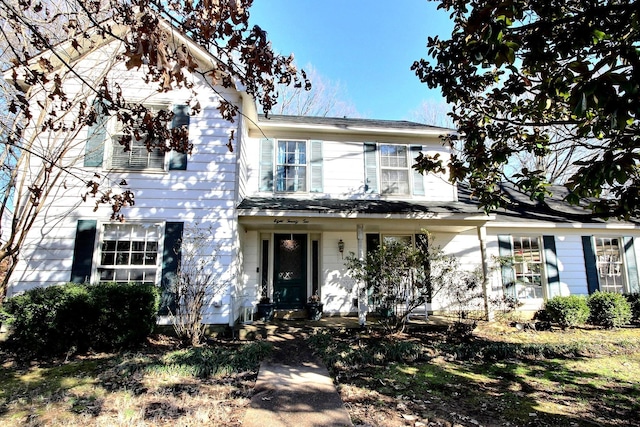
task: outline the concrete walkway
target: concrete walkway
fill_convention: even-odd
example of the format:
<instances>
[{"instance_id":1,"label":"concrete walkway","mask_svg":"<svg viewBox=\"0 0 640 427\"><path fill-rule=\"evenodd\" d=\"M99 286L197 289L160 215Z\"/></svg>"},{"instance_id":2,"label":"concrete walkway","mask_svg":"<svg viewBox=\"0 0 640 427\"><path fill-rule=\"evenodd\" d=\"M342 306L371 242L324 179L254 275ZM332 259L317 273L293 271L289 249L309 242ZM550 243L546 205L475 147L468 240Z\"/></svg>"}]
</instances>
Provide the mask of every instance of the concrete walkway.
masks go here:
<instances>
[{"instance_id":1,"label":"concrete walkway","mask_svg":"<svg viewBox=\"0 0 640 427\"><path fill-rule=\"evenodd\" d=\"M312 355L305 341L305 333L299 328L283 326L276 329L275 333L267 339L274 344L274 354L270 359L261 364L251 404L244 419L243 426L252 427L288 427L353 426L349 416L326 368L318 358Z\"/></svg>"}]
</instances>

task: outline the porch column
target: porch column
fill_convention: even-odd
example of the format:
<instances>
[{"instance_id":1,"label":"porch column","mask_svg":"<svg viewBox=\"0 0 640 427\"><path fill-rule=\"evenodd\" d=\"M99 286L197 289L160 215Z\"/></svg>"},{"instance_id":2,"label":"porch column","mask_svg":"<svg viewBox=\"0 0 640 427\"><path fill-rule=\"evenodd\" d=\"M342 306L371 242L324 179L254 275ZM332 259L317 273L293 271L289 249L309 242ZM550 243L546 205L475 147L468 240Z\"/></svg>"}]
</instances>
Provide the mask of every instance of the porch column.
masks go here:
<instances>
[{"instance_id":1,"label":"porch column","mask_svg":"<svg viewBox=\"0 0 640 427\"><path fill-rule=\"evenodd\" d=\"M482 283L483 299L486 319L490 321L493 320L493 313L490 309L489 302L489 272L487 256L486 241L486 227L482 226L478 226L477 229L480 246L482 266Z\"/></svg>"},{"instance_id":2,"label":"porch column","mask_svg":"<svg viewBox=\"0 0 640 427\"><path fill-rule=\"evenodd\" d=\"M366 289L364 283L357 283L357 297L358 307L357 305L359 321L360 326L366 326L367 307L366 296ZM364 232L362 224L357 224L357 253L359 261L363 261L365 256L364 241Z\"/></svg>"}]
</instances>

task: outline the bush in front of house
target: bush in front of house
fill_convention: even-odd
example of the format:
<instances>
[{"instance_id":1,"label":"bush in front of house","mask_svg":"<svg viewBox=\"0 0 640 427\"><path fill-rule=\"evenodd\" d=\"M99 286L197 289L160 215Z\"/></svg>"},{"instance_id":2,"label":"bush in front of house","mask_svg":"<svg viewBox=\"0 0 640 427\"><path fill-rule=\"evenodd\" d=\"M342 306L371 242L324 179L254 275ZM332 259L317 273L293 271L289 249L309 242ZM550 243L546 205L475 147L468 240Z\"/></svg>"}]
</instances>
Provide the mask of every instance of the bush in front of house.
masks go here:
<instances>
[{"instance_id":1,"label":"bush in front of house","mask_svg":"<svg viewBox=\"0 0 640 427\"><path fill-rule=\"evenodd\" d=\"M106 283L89 286L92 297L92 301L98 316L97 322L98 328L92 340L91 344L94 349L106 350L130 347L142 342L155 328L159 302L159 293L157 287L152 284L126 283Z\"/></svg>"},{"instance_id":2,"label":"bush in front of house","mask_svg":"<svg viewBox=\"0 0 640 427\"><path fill-rule=\"evenodd\" d=\"M551 322L557 323L561 328L574 327L584 324L587 320L589 316L589 308L587 304L587 300L584 296L576 295L568 296L556 296L546 302L544 309Z\"/></svg>"},{"instance_id":3,"label":"bush in front of house","mask_svg":"<svg viewBox=\"0 0 640 427\"><path fill-rule=\"evenodd\" d=\"M632 317L630 304L622 294L596 291L588 297L587 302L589 308L590 314L588 319L588 323L607 328L619 327L629 323Z\"/></svg>"},{"instance_id":4,"label":"bush in front of house","mask_svg":"<svg viewBox=\"0 0 640 427\"><path fill-rule=\"evenodd\" d=\"M625 297L629 303L631 308L632 317L632 321L636 322L640 322L640 293L633 293L629 294L625 294Z\"/></svg>"},{"instance_id":5,"label":"bush in front of house","mask_svg":"<svg viewBox=\"0 0 640 427\"><path fill-rule=\"evenodd\" d=\"M81 352L91 349L105 351L128 347L139 343L153 331L158 304L158 291L154 285L131 284L107 284L91 285L70 283L65 285L35 288L7 300L3 307L13 328L7 343L13 350L28 357L57 355L64 353Z\"/></svg>"}]
</instances>

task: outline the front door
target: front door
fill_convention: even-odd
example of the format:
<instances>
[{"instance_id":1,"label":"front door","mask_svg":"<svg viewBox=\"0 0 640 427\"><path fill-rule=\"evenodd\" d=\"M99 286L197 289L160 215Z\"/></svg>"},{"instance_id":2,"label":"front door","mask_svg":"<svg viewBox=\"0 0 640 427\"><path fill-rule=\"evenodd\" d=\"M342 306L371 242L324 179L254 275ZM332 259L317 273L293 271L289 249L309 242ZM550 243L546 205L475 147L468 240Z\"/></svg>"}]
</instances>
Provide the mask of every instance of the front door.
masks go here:
<instances>
[{"instance_id":1,"label":"front door","mask_svg":"<svg viewBox=\"0 0 640 427\"><path fill-rule=\"evenodd\" d=\"M307 285L306 281L307 277L306 264L307 266L307 235L303 234L275 234L274 301L277 309L302 309L306 301Z\"/></svg>"}]
</instances>

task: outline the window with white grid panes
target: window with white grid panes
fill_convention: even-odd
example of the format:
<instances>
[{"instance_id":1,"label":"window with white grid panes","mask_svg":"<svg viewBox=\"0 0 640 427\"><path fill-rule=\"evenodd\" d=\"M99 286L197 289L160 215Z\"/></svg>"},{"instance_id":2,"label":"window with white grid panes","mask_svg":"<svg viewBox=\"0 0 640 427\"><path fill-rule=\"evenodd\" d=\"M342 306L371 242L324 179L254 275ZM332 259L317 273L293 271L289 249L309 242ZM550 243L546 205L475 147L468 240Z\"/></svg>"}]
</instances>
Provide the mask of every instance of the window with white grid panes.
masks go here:
<instances>
[{"instance_id":1,"label":"window with white grid panes","mask_svg":"<svg viewBox=\"0 0 640 427\"><path fill-rule=\"evenodd\" d=\"M605 292L610 292L623 293L625 289L624 285L623 268L623 261L619 238L603 237L595 237L596 261L599 280L599 290Z\"/></svg>"},{"instance_id":2,"label":"window with white grid panes","mask_svg":"<svg viewBox=\"0 0 640 427\"><path fill-rule=\"evenodd\" d=\"M307 191L307 146L306 141L291 141L281 140L277 142L276 165L276 191L281 192L303 192Z\"/></svg>"},{"instance_id":3,"label":"window with white grid panes","mask_svg":"<svg viewBox=\"0 0 640 427\"><path fill-rule=\"evenodd\" d=\"M162 231L162 224L105 224L103 227L99 262L97 268L99 282L120 282L157 283L159 275L159 241Z\"/></svg>"},{"instance_id":4,"label":"window with white grid panes","mask_svg":"<svg viewBox=\"0 0 640 427\"><path fill-rule=\"evenodd\" d=\"M397 195L406 195L410 194L409 171L409 163L407 146L401 145L384 144L379 146L380 158L380 182L382 194Z\"/></svg>"},{"instance_id":5,"label":"window with white grid panes","mask_svg":"<svg viewBox=\"0 0 640 427\"><path fill-rule=\"evenodd\" d=\"M516 282L516 297L520 300L543 298L542 278L543 266L540 241L539 237L513 236L513 242L514 270Z\"/></svg>"}]
</instances>

